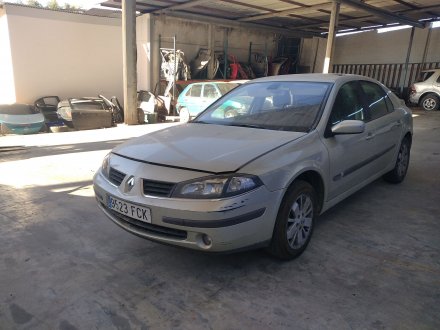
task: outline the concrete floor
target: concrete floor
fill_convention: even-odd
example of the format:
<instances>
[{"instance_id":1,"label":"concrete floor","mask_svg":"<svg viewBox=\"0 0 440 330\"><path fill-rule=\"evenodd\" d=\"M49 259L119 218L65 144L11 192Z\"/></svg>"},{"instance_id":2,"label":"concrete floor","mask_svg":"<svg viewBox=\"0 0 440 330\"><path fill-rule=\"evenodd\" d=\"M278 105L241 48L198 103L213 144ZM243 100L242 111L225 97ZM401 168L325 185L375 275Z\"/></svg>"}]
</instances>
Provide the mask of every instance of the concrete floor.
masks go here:
<instances>
[{"instance_id":1,"label":"concrete floor","mask_svg":"<svg viewBox=\"0 0 440 330\"><path fill-rule=\"evenodd\" d=\"M391 185L379 180L330 210L319 219L312 241L307 250L299 259L289 262L278 262L260 250L231 255L213 256L156 244L131 235L110 222L97 208L91 188L91 178L107 151L125 139L165 125L123 126L106 130L0 137L0 146L21 145L16 151L0 148L0 329L296 329L440 329L440 113L415 112L415 134L410 167L406 180L401 185Z\"/></svg>"}]
</instances>

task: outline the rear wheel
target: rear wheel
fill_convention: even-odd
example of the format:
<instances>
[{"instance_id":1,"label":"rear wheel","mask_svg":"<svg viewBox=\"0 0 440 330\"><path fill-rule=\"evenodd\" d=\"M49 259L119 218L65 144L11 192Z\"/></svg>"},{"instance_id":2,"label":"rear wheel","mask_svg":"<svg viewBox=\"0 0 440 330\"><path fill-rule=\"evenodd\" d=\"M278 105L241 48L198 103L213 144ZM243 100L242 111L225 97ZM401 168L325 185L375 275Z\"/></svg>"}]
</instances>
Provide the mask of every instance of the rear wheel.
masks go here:
<instances>
[{"instance_id":1,"label":"rear wheel","mask_svg":"<svg viewBox=\"0 0 440 330\"><path fill-rule=\"evenodd\" d=\"M399 183L403 181L406 175L408 169L410 156L410 148L411 144L409 138L405 138L402 142L399 150L395 166L392 170L384 175L383 178L387 181L391 183Z\"/></svg>"},{"instance_id":2,"label":"rear wheel","mask_svg":"<svg viewBox=\"0 0 440 330\"><path fill-rule=\"evenodd\" d=\"M269 252L276 257L281 259L288 260L298 257L306 248L311 238L313 232L314 222L317 215L317 196L315 190L308 182L302 181L296 181L289 190L280 207L274 229L272 240L269 247Z\"/></svg>"},{"instance_id":3,"label":"rear wheel","mask_svg":"<svg viewBox=\"0 0 440 330\"><path fill-rule=\"evenodd\" d=\"M435 94L433 93L431 93L426 95L422 98L420 103L423 109L427 111L438 110L439 110L440 105L440 101L439 97Z\"/></svg>"}]
</instances>

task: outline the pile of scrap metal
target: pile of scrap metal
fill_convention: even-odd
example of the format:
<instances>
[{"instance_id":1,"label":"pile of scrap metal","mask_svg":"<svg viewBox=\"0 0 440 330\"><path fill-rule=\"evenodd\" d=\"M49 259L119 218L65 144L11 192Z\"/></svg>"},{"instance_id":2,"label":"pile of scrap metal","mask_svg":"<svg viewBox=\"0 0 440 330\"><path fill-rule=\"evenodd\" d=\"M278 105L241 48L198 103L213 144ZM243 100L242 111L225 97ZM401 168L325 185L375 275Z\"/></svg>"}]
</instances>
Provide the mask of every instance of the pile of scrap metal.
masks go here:
<instances>
[{"instance_id":1,"label":"pile of scrap metal","mask_svg":"<svg viewBox=\"0 0 440 330\"><path fill-rule=\"evenodd\" d=\"M70 128L78 130L102 128L108 128L118 123L123 121L123 110L118 100L115 96L110 100L102 95L98 95L98 97L70 98L59 102L57 108L57 114L62 119L64 124Z\"/></svg>"},{"instance_id":2,"label":"pile of scrap metal","mask_svg":"<svg viewBox=\"0 0 440 330\"><path fill-rule=\"evenodd\" d=\"M191 75L193 79L214 79L216 75L217 71L219 67L219 61L216 56L212 57L209 49L201 48L198 53L197 57L191 62Z\"/></svg>"},{"instance_id":3,"label":"pile of scrap metal","mask_svg":"<svg viewBox=\"0 0 440 330\"><path fill-rule=\"evenodd\" d=\"M53 127L65 125L69 128L77 130L103 128L107 128L123 121L123 110L117 98L114 96L109 100L103 94L96 97L69 98L61 101L58 96L45 96L35 101L35 108L44 116L46 125L51 130Z\"/></svg>"},{"instance_id":4,"label":"pile of scrap metal","mask_svg":"<svg viewBox=\"0 0 440 330\"><path fill-rule=\"evenodd\" d=\"M137 101L138 121L140 124L147 123L152 123L161 122L165 121L166 117L170 112L170 98L162 96L157 96L151 92L145 90L141 90L137 92Z\"/></svg>"}]
</instances>

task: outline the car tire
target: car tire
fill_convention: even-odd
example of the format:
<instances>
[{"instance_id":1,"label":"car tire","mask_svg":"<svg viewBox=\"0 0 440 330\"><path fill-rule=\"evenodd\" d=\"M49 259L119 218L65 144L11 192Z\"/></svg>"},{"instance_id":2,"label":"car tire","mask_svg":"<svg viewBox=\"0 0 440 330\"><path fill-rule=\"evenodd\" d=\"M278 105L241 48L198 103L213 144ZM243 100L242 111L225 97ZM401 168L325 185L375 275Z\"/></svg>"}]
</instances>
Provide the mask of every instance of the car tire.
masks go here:
<instances>
[{"instance_id":1,"label":"car tire","mask_svg":"<svg viewBox=\"0 0 440 330\"><path fill-rule=\"evenodd\" d=\"M406 175L408 169L410 157L410 150L411 144L409 138L404 138L400 146L398 153L396 162L394 168L383 176L386 181L392 183L401 183L404 179Z\"/></svg>"},{"instance_id":2,"label":"car tire","mask_svg":"<svg viewBox=\"0 0 440 330\"><path fill-rule=\"evenodd\" d=\"M420 102L421 107L426 111L428 111L439 110L440 104L440 99L437 95L433 93L426 94L428 95L423 96Z\"/></svg>"},{"instance_id":3,"label":"car tire","mask_svg":"<svg viewBox=\"0 0 440 330\"><path fill-rule=\"evenodd\" d=\"M183 107L183 108L180 109L179 114L179 119L181 123L185 123L189 121L190 119L190 115L188 109Z\"/></svg>"},{"instance_id":4,"label":"car tire","mask_svg":"<svg viewBox=\"0 0 440 330\"><path fill-rule=\"evenodd\" d=\"M314 224L318 209L317 202L317 195L315 189L307 182L298 179L288 190L281 204L275 225L271 242L268 251L274 256L283 260L289 260L298 257L306 248L311 238L313 232Z\"/></svg>"}]
</instances>

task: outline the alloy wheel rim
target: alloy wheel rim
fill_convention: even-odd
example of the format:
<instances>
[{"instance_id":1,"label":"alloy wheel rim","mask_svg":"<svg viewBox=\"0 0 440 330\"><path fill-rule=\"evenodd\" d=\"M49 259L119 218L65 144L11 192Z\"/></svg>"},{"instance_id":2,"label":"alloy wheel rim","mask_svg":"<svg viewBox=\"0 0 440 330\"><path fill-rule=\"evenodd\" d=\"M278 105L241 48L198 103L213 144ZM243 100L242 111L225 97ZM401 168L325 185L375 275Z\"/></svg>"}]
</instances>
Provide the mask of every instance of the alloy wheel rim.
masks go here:
<instances>
[{"instance_id":1,"label":"alloy wheel rim","mask_svg":"<svg viewBox=\"0 0 440 330\"><path fill-rule=\"evenodd\" d=\"M423 107L427 110L433 110L436 106L436 102L435 100L431 98L427 98L423 103Z\"/></svg>"},{"instance_id":2,"label":"alloy wheel rim","mask_svg":"<svg viewBox=\"0 0 440 330\"><path fill-rule=\"evenodd\" d=\"M397 171L399 176L403 176L405 174L408 164L409 160L409 156L408 147L406 144L407 143L403 143L399 152L398 156Z\"/></svg>"},{"instance_id":3,"label":"alloy wheel rim","mask_svg":"<svg viewBox=\"0 0 440 330\"><path fill-rule=\"evenodd\" d=\"M313 204L310 196L305 194L301 194L293 203L291 207L288 215L287 226L287 238L289 246L293 249L297 249L302 247L307 241L311 233L312 226L313 212Z\"/></svg>"}]
</instances>

